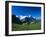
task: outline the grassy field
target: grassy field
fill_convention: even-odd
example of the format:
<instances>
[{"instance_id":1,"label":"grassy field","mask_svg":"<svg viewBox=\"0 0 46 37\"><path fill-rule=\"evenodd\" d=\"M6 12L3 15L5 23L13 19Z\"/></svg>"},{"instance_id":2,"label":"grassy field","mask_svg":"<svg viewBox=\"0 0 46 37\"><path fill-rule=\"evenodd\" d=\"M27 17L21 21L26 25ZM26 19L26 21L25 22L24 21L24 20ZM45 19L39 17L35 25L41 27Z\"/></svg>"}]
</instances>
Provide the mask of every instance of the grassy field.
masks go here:
<instances>
[{"instance_id":1,"label":"grassy field","mask_svg":"<svg viewBox=\"0 0 46 37\"><path fill-rule=\"evenodd\" d=\"M30 24L32 23L28 24L24 23L22 25L16 24L12 24L12 31L17 31L28 30L37 30L41 29L41 23L40 22L38 23L34 23Z\"/></svg>"}]
</instances>

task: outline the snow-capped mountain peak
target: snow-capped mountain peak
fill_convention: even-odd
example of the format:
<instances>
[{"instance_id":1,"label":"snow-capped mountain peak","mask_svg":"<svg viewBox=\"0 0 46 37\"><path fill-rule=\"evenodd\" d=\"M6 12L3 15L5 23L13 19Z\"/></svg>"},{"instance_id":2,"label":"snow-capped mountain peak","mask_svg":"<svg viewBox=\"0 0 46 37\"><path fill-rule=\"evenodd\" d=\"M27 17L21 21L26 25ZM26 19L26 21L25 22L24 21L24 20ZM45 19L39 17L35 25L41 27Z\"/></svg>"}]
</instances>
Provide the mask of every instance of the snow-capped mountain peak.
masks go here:
<instances>
[{"instance_id":1,"label":"snow-capped mountain peak","mask_svg":"<svg viewBox=\"0 0 46 37\"><path fill-rule=\"evenodd\" d=\"M28 16L20 16L20 20L24 19L24 18Z\"/></svg>"},{"instance_id":2,"label":"snow-capped mountain peak","mask_svg":"<svg viewBox=\"0 0 46 37\"><path fill-rule=\"evenodd\" d=\"M28 16L17 16L15 17L19 17L20 21L21 20L27 17Z\"/></svg>"},{"instance_id":3,"label":"snow-capped mountain peak","mask_svg":"<svg viewBox=\"0 0 46 37\"><path fill-rule=\"evenodd\" d=\"M31 15L27 16L25 16L19 15L21 16L17 16L15 17L19 17L20 21L21 20L27 17L31 17Z\"/></svg>"}]
</instances>

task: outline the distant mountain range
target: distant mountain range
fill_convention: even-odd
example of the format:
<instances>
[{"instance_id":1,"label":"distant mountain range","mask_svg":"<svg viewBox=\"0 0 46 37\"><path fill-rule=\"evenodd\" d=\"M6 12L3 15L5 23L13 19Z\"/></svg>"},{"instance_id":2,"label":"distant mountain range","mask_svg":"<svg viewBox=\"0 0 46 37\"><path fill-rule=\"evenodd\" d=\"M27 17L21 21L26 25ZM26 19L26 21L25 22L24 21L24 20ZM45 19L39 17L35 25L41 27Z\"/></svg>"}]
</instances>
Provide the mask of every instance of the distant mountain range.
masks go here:
<instances>
[{"instance_id":1,"label":"distant mountain range","mask_svg":"<svg viewBox=\"0 0 46 37\"><path fill-rule=\"evenodd\" d=\"M32 17L25 17L22 19L18 18L23 22L24 21L29 22L37 20L35 19L31 16Z\"/></svg>"},{"instance_id":2,"label":"distant mountain range","mask_svg":"<svg viewBox=\"0 0 46 37\"><path fill-rule=\"evenodd\" d=\"M34 21L38 21L36 19L31 16L29 17L25 16L21 17L23 16L17 16L17 17L14 15L12 15L12 23L22 24L23 23L30 23Z\"/></svg>"}]
</instances>

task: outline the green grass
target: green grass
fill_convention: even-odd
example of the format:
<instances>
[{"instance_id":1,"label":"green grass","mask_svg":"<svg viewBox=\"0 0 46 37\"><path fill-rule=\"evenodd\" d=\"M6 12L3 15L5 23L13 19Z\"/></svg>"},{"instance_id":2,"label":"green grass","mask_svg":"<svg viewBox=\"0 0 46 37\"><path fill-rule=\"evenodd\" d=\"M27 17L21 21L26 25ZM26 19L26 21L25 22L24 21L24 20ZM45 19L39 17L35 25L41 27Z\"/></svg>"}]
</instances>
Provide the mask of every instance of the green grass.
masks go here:
<instances>
[{"instance_id":1,"label":"green grass","mask_svg":"<svg viewBox=\"0 0 46 37\"><path fill-rule=\"evenodd\" d=\"M37 30L41 29L41 24L39 23L31 23L33 24L29 23L31 24L25 24L25 23L21 25L17 24L12 24L12 31L16 31L27 30Z\"/></svg>"}]
</instances>

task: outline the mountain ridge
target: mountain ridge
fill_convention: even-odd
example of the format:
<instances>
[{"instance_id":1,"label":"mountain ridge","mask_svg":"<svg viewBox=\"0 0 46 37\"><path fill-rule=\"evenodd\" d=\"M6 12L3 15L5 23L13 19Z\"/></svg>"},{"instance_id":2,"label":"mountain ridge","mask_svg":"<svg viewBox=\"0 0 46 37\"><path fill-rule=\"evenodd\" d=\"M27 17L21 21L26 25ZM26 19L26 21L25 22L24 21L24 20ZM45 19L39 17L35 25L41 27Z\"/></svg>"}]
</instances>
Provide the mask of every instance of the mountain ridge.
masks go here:
<instances>
[{"instance_id":1,"label":"mountain ridge","mask_svg":"<svg viewBox=\"0 0 46 37\"><path fill-rule=\"evenodd\" d=\"M12 14L12 22L19 24L22 23L20 24L25 23L30 23L34 21L36 22L37 21L35 17L34 19L31 15L30 17L26 16L22 17L23 16L17 16L17 18L14 14L14 17Z\"/></svg>"}]
</instances>

